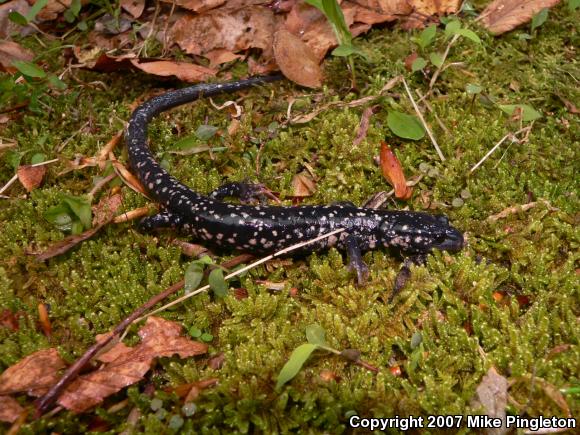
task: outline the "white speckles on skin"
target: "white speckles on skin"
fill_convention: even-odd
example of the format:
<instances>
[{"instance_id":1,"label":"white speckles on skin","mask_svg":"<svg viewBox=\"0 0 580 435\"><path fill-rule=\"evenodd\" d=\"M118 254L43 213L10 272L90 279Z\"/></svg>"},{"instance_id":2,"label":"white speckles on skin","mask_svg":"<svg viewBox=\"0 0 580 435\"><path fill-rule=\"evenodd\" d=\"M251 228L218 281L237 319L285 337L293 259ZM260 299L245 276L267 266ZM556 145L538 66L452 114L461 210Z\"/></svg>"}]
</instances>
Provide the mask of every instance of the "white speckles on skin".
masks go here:
<instances>
[{"instance_id":1,"label":"white speckles on skin","mask_svg":"<svg viewBox=\"0 0 580 435\"><path fill-rule=\"evenodd\" d=\"M334 235L333 235L327 238L327 246L331 247L336 245L337 241L338 243L338 238Z\"/></svg>"},{"instance_id":2,"label":"white speckles on skin","mask_svg":"<svg viewBox=\"0 0 580 435\"><path fill-rule=\"evenodd\" d=\"M218 233L216 236L217 241L218 240L222 240L224 235L222 233Z\"/></svg>"},{"instance_id":3,"label":"white speckles on skin","mask_svg":"<svg viewBox=\"0 0 580 435\"><path fill-rule=\"evenodd\" d=\"M257 245L257 240L253 238L249 240L249 244L253 246Z\"/></svg>"},{"instance_id":4,"label":"white speckles on skin","mask_svg":"<svg viewBox=\"0 0 580 435\"><path fill-rule=\"evenodd\" d=\"M278 232L275 230L273 230L272 233L273 236L276 237L278 236Z\"/></svg>"},{"instance_id":5,"label":"white speckles on skin","mask_svg":"<svg viewBox=\"0 0 580 435\"><path fill-rule=\"evenodd\" d=\"M404 231L407 231L408 229L408 225L403 225L401 229Z\"/></svg>"},{"instance_id":6,"label":"white speckles on skin","mask_svg":"<svg viewBox=\"0 0 580 435\"><path fill-rule=\"evenodd\" d=\"M267 239L265 238L261 238L260 241L260 242L263 246L267 241Z\"/></svg>"},{"instance_id":7,"label":"white speckles on skin","mask_svg":"<svg viewBox=\"0 0 580 435\"><path fill-rule=\"evenodd\" d=\"M148 187L149 189L153 189L154 185L151 181L149 184L148 182Z\"/></svg>"},{"instance_id":8,"label":"white speckles on skin","mask_svg":"<svg viewBox=\"0 0 580 435\"><path fill-rule=\"evenodd\" d=\"M227 242L231 244L234 244L235 243L235 239L230 237L230 238L227 239Z\"/></svg>"}]
</instances>

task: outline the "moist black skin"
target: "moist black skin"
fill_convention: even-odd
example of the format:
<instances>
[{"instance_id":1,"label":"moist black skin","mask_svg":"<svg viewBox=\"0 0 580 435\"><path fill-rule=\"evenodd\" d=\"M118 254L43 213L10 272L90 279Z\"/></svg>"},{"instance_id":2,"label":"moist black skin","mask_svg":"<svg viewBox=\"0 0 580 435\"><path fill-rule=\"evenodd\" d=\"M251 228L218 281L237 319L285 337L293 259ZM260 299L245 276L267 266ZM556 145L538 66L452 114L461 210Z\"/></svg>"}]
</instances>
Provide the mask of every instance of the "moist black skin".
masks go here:
<instances>
[{"instance_id":1,"label":"moist black skin","mask_svg":"<svg viewBox=\"0 0 580 435\"><path fill-rule=\"evenodd\" d=\"M450 225L446 216L417 212L380 210L357 207L351 204L301 206L297 207L239 205L222 202L223 197L232 196L244 199L260 194L260 189L255 185L244 183L229 183L207 195L197 193L181 183L164 170L154 159L147 142L147 127L152 118L160 113L180 105L217 94L234 92L281 79L281 76L265 76L218 84L201 84L169 92L151 99L141 105L133 112L126 132L129 160L132 170L153 198L165 207L163 212L144 219L141 224L146 229L170 227L182 230L200 240L219 246L231 247L244 252L259 254L271 253L297 243L306 241L339 228L345 228L343 232L306 246L301 250L320 250L335 246L339 249L347 251L350 261L349 266L357 272L359 284L363 283L369 271L362 259L361 252L384 247L395 248L408 255L423 255L434 249L450 251L460 251L464 243L463 234Z\"/></svg>"}]
</instances>

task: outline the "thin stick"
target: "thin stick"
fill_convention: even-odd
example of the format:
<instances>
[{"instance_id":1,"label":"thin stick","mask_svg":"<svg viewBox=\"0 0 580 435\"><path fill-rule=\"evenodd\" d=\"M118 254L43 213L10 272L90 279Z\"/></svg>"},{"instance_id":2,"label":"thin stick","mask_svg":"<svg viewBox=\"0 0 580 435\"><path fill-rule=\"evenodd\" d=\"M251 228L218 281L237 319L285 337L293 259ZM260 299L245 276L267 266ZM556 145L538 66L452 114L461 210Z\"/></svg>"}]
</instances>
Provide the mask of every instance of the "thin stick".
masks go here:
<instances>
[{"instance_id":1,"label":"thin stick","mask_svg":"<svg viewBox=\"0 0 580 435\"><path fill-rule=\"evenodd\" d=\"M406 91L409 98L417 114L429 136L441 160L444 161L446 160L434 136L426 122L414 99L406 82L405 78L402 79Z\"/></svg>"},{"instance_id":2,"label":"thin stick","mask_svg":"<svg viewBox=\"0 0 580 435\"><path fill-rule=\"evenodd\" d=\"M345 231L345 228L339 228L310 240L298 243L262 258L240 269L225 276L224 279L226 281L274 258L282 255L310 244L329 237L335 234ZM210 288L209 284L204 286L190 293L186 294L163 306L139 318L135 319L133 323L136 323L148 317L180 303L196 295L206 291Z\"/></svg>"},{"instance_id":3,"label":"thin stick","mask_svg":"<svg viewBox=\"0 0 580 435\"><path fill-rule=\"evenodd\" d=\"M438 77L442 70L442 68L447 57L449 53L451 47L458 39L460 35L456 33L453 37L447 46L445 51L442 57L441 65L439 66L433 75L429 84L429 89L432 89Z\"/></svg>"},{"instance_id":4,"label":"thin stick","mask_svg":"<svg viewBox=\"0 0 580 435\"><path fill-rule=\"evenodd\" d=\"M521 129L514 133L509 132L511 133L506 134L503 138L492 147L481 160L472 167L469 173L473 173L479 166L481 166L487 158L509 138L513 138L516 139L516 136L521 133L531 128L531 126L529 126Z\"/></svg>"}]
</instances>

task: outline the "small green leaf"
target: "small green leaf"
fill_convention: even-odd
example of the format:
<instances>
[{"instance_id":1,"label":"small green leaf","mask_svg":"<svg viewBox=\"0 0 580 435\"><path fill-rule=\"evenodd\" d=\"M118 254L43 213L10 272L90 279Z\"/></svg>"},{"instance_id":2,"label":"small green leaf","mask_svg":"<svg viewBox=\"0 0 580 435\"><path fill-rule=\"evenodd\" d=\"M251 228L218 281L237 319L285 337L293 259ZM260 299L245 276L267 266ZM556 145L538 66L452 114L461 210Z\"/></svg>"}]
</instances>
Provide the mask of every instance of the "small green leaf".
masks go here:
<instances>
[{"instance_id":1,"label":"small green leaf","mask_svg":"<svg viewBox=\"0 0 580 435\"><path fill-rule=\"evenodd\" d=\"M450 20L446 25L445 30L445 34L447 38L448 38L456 34L457 32L461 27L461 23L457 20Z\"/></svg>"},{"instance_id":2,"label":"small green leaf","mask_svg":"<svg viewBox=\"0 0 580 435\"><path fill-rule=\"evenodd\" d=\"M8 150L5 155L4 158L5 162L15 170L17 170L24 155L24 153L13 150Z\"/></svg>"},{"instance_id":3,"label":"small green leaf","mask_svg":"<svg viewBox=\"0 0 580 435\"><path fill-rule=\"evenodd\" d=\"M306 336L308 343L324 347L329 347L325 340L325 331L320 325L316 324L311 324L306 329Z\"/></svg>"},{"instance_id":4,"label":"small green leaf","mask_svg":"<svg viewBox=\"0 0 580 435\"><path fill-rule=\"evenodd\" d=\"M49 208L45 211L43 215L46 221L52 224L60 230L67 232L72 230L73 220L72 216L72 212L68 206L68 205L62 203Z\"/></svg>"},{"instance_id":5,"label":"small green leaf","mask_svg":"<svg viewBox=\"0 0 580 435\"><path fill-rule=\"evenodd\" d=\"M544 8L541 10L532 19L531 26L531 30L532 32L537 28L543 25L546 21L548 17L548 12L549 12L548 8Z\"/></svg>"},{"instance_id":6,"label":"small green leaf","mask_svg":"<svg viewBox=\"0 0 580 435\"><path fill-rule=\"evenodd\" d=\"M424 129L419 120L414 116L395 111L389 111L387 119L387 123L392 132L396 135L403 138L415 140L419 140L423 138L425 134Z\"/></svg>"},{"instance_id":7,"label":"small green leaf","mask_svg":"<svg viewBox=\"0 0 580 435\"><path fill-rule=\"evenodd\" d=\"M17 11L13 11L8 14L8 16L9 20L19 25L24 26L28 25L28 20L22 15L18 12Z\"/></svg>"},{"instance_id":8,"label":"small green leaf","mask_svg":"<svg viewBox=\"0 0 580 435\"><path fill-rule=\"evenodd\" d=\"M341 57L346 57L351 55L358 52L357 51L357 50L353 45L349 44L341 44L330 53L334 56Z\"/></svg>"},{"instance_id":9,"label":"small green leaf","mask_svg":"<svg viewBox=\"0 0 580 435\"><path fill-rule=\"evenodd\" d=\"M188 332L190 336L194 338L198 338L202 335L202 331L198 328L194 326L192 326L189 330Z\"/></svg>"},{"instance_id":10,"label":"small green leaf","mask_svg":"<svg viewBox=\"0 0 580 435\"><path fill-rule=\"evenodd\" d=\"M467 38L476 43L481 44L481 40L477 34L471 30L469 29L461 28L456 31L456 34L460 35Z\"/></svg>"},{"instance_id":11,"label":"small green leaf","mask_svg":"<svg viewBox=\"0 0 580 435\"><path fill-rule=\"evenodd\" d=\"M424 49L429 45L431 44L435 37L437 28L435 24L432 24L423 30L419 36L418 43L421 47L423 49Z\"/></svg>"},{"instance_id":12,"label":"small green leaf","mask_svg":"<svg viewBox=\"0 0 580 435\"><path fill-rule=\"evenodd\" d=\"M74 214L78 217L85 229L91 228L92 224L92 212L90 204L88 200L81 197L77 197L66 195L63 200L70 208Z\"/></svg>"},{"instance_id":13,"label":"small green leaf","mask_svg":"<svg viewBox=\"0 0 580 435\"><path fill-rule=\"evenodd\" d=\"M77 27L79 30L84 31L88 30L88 25L86 21L80 21L79 23L78 21Z\"/></svg>"},{"instance_id":14,"label":"small green leaf","mask_svg":"<svg viewBox=\"0 0 580 435\"><path fill-rule=\"evenodd\" d=\"M71 232L73 235L77 235L81 234L84 230L84 226L83 225L80 221L76 220L75 219L72 223Z\"/></svg>"},{"instance_id":15,"label":"small green leaf","mask_svg":"<svg viewBox=\"0 0 580 435\"><path fill-rule=\"evenodd\" d=\"M413 62L411 67L412 71L412 72L416 72L424 69L427 64L427 62L424 58L420 57L417 57Z\"/></svg>"},{"instance_id":16,"label":"small green leaf","mask_svg":"<svg viewBox=\"0 0 580 435\"><path fill-rule=\"evenodd\" d=\"M208 140L214 136L217 132L219 128L209 125L200 125L197 129L195 133L195 135L198 139L203 140Z\"/></svg>"},{"instance_id":17,"label":"small green leaf","mask_svg":"<svg viewBox=\"0 0 580 435\"><path fill-rule=\"evenodd\" d=\"M437 67L439 68L443 65L444 59L443 61L443 57L440 53L434 52L433 52L429 54L430 61Z\"/></svg>"},{"instance_id":18,"label":"small green leaf","mask_svg":"<svg viewBox=\"0 0 580 435\"><path fill-rule=\"evenodd\" d=\"M474 84L467 84L466 87L466 92L471 95L479 94L482 90L482 87L478 85Z\"/></svg>"},{"instance_id":19,"label":"small green leaf","mask_svg":"<svg viewBox=\"0 0 580 435\"><path fill-rule=\"evenodd\" d=\"M276 389L281 388L286 383L295 377L314 350L316 350L318 346L310 343L306 343L297 347L291 354L289 359L280 372L277 378Z\"/></svg>"},{"instance_id":20,"label":"small green leaf","mask_svg":"<svg viewBox=\"0 0 580 435\"><path fill-rule=\"evenodd\" d=\"M208 282L212 291L213 291L215 295L221 298L227 296L228 285L224 279L223 271L219 267L211 271L208 278Z\"/></svg>"},{"instance_id":21,"label":"small green leaf","mask_svg":"<svg viewBox=\"0 0 580 435\"><path fill-rule=\"evenodd\" d=\"M26 14L26 18L28 22L32 21L40 11L42 9L48 4L48 0L36 0L36 1L31 7Z\"/></svg>"},{"instance_id":22,"label":"small green leaf","mask_svg":"<svg viewBox=\"0 0 580 435\"><path fill-rule=\"evenodd\" d=\"M529 105L525 104L519 104L515 105L499 105L499 108L508 115L511 116L517 108L522 110L522 121L527 122L535 120L541 118L542 114L537 111Z\"/></svg>"},{"instance_id":23,"label":"small green leaf","mask_svg":"<svg viewBox=\"0 0 580 435\"><path fill-rule=\"evenodd\" d=\"M30 162L32 165L40 163L45 161L46 159L46 158L45 154L41 153L35 153L31 158Z\"/></svg>"},{"instance_id":24,"label":"small green leaf","mask_svg":"<svg viewBox=\"0 0 580 435\"><path fill-rule=\"evenodd\" d=\"M62 81L55 75L52 74L48 76L48 81L51 86L56 89L61 91L67 89L67 84Z\"/></svg>"},{"instance_id":25,"label":"small green leaf","mask_svg":"<svg viewBox=\"0 0 580 435\"><path fill-rule=\"evenodd\" d=\"M206 255L201 256L196 262L205 265L209 265L214 264L214 263L213 259L210 256Z\"/></svg>"},{"instance_id":26,"label":"small green leaf","mask_svg":"<svg viewBox=\"0 0 580 435\"><path fill-rule=\"evenodd\" d=\"M205 342L211 342L213 339L214 338L212 334L208 333L203 333L200 337L201 340Z\"/></svg>"},{"instance_id":27,"label":"small green leaf","mask_svg":"<svg viewBox=\"0 0 580 435\"><path fill-rule=\"evenodd\" d=\"M20 72L24 75L30 77L39 78L43 78L47 76L44 70L31 62L23 61L13 61L12 64Z\"/></svg>"},{"instance_id":28,"label":"small green leaf","mask_svg":"<svg viewBox=\"0 0 580 435\"><path fill-rule=\"evenodd\" d=\"M420 331L416 331L411 338L410 346L412 350L413 349L417 348L421 343L423 339L422 334Z\"/></svg>"},{"instance_id":29,"label":"small green leaf","mask_svg":"<svg viewBox=\"0 0 580 435\"><path fill-rule=\"evenodd\" d=\"M196 261L190 263L186 269L184 276L184 284L185 294L189 293L198 288L204 275L203 270L203 266Z\"/></svg>"},{"instance_id":30,"label":"small green leaf","mask_svg":"<svg viewBox=\"0 0 580 435\"><path fill-rule=\"evenodd\" d=\"M170 148L172 150L185 151L199 144L199 143L198 139L196 135L191 135L183 138L174 143Z\"/></svg>"}]
</instances>

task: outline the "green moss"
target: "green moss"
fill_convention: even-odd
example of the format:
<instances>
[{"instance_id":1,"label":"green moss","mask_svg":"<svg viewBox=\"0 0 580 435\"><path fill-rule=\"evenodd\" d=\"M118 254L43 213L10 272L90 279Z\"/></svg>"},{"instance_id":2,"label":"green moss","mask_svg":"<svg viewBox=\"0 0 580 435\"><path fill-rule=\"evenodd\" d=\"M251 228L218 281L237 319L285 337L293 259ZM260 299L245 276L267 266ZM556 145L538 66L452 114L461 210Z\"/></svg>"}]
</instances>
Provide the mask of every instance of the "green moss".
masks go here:
<instances>
[{"instance_id":1,"label":"green moss","mask_svg":"<svg viewBox=\"0 0 580 435\"><path fill-rule=\"evenodd\" d=\"M578 252L578 117L566 111L561 96L578 105L578 15L571 16L564 6L555 10L530 41L519 38L526 28L495 38L473 25L483 42L481 47L462 39L450 50L449 61L463 63L440 74L429 100L433 113L425 112L447 160L441 163L428 138L415 142L398 140L386 127L387 109L414 112L401 87L374 102L380 109L373 115L366 138L356 148L352 144L364 107L327 110L305 125L286 125L287 99L297 98L292 113L308 113L317 105L375 95L394 75L405 74L411 88L428 91L428 80L421 73L407 74L402 61L417 48L406 31L376 29L359 40L372 62L357 64L358 92L349 91L350 77L341 58L326 61L328 82L319 95L304 97L304 91L285 82L251 90L239 98L244 110L237 133L228 136L229 117L204 100L162 115L151 125L150 140L158 157L167 161L172 174L198 191L210 191L227 180L255 179L286 197L292 193L291 178L309 164L318 176L317 189L307 204L346 200L361 203L378 190L390 190L373 161L384 138L393 146L408 176L424 173L409 204L393 202L388 206L445 213L466 235L470 246L457 255L433 253L424 267L413 267L410 281L391 303L389 299L401 260L382 251L364 254L371 271L369 284L358 289L342 255L336 250L298 258L272 271L260 266L231 285L248 289L249 298L216 300L203 294L165 312L164 316L213 335L209 354L224 352L225 364L218 372L207 367L207 358L162 360L149 379L156 388L154 397L144 393L144 381L108 399L101 409L78 417L66 412L25 425L23 433L46 432L77 433L99 416L116 432L126 429L127 414L133 406L142 411L137 430L148 433L174 432L183 416L181 400L162 389L217 376L220 384L201 393L194 416L186 418L180 430L187 433L246 432L344 432L351 412L366 416L474 413L470 399L491 364L514 383L509 395L532 415L562 415L562 411L532 377L538 377L559 389L578 384L579 337ZM100 171L94 167L62 174L65 164L50 165L44 185L27 196L20 186L10 188L11 199L0 202L0 308L21 313L17 332L0 326L0 368L5 368L38 349L54 346L70 361L141 304L181 278L189 260L170 242L175 234L143 235L131 224L110 225L72 251L41 264L25 254L26 247L42 249L65 237L42 217L65 194L82 195L89 191ZM107 86L79 86L72 82L64 93L50 92L41 98L49 109L36 113L22 111L18 121L2 125L0 136L16 140L24 163L36 152L65 159L93 155L123 126L134 98L157 85L153 79L138 74L111 75L77 72L83 82L103 81ZM274 392L275 378L294 348L305 341L304 330L312 322L322 326L332 347L359 349L363 358L381 369L376 375L333 355L318 352L281 392ZM528 103L544 115L534 124L527 142L505 144L471 175L468 170L507 133L519 129L499 109L488 107L464 91L469 83L481 85L484 94L502 104ZM177 140L190 135L204 122L220 130L208 143L228 151L181 156L167 152ZM47 338L37 328L37 304L49 303L54 336ZM492 223L486 218L509 207L538 199L549 201ZM124 188L123 210L129 210L148 203L143 197ZM0 180L5 183L14 173L7 153L0 157ZM255 282L260 279L286 283L284 291L270 292ZM131 405L113 414L105 409L126 397ZM447 43L440 34L428 51L443 51ZM341 378L340 382L321 380L321 370L329 370ZM565 396L574 416L580 409L577 397ZM394 376L388 367L400 365L403 376ZM421 344L411 345L413 334L420 334ZM153 399L162 401L160 409L151 409ZM453 207L456 198L463 198L463 206ZM298 290L293 298L287 292L292 286ZM439 127L435 113L450 133ZM24 43L38 51L31 38ZM218 105L232 96L215 98Z\"/></svg>"}]
</instances>

